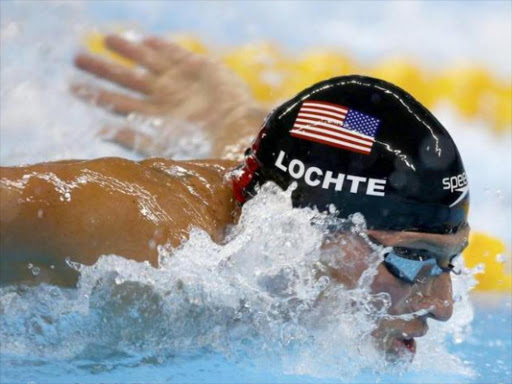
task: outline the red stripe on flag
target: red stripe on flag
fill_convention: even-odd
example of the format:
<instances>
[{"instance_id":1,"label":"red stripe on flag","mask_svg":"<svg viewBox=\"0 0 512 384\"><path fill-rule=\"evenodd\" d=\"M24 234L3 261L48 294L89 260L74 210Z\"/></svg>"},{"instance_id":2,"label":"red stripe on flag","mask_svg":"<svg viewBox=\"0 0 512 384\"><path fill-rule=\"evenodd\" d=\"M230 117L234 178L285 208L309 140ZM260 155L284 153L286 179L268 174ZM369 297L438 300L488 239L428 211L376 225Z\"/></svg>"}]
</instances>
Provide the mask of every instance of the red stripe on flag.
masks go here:
<instances>
[{"instance_id":1,"label":"red stripe on flag","mask_svg":"<svg viewBox=\"0 0 512 384\"><path fill-rule=\"evenodd\" d=\"M290 135L294 137L323 144L333 147L367 155L371 153L371 149L375 141L373 137L348 129L343 126L346 117L349 111L349 108L332 103L322 101L310 100L305 100L299 110Z\"/></svg>"},{"instance_id":2,"label":"red stripe on flag","mask_svg":"<svg viewBox=\"0 0 512 384\"><path fill-rule=\"evenodd\" d=\"M291 136L302 139L308 140L310 141L319 143L338 148L343 149L362 154L367 155L371 152L369 151L371 150L365 151L355 148L348 146L346 146L340 143L335 143L317 138L309 137L302 136L293 132L291 132Z\"/></svg>"},{"instance_id":3,"label":"red stripe on flag","mask_svg":"<svg viewBox=\"0 0 512 384\"><path fill-rule=\"evenodd\" d=\"M320 132L306 129L300 129L299 131L295 130L296 131L292 133L300 134L300 132L307 132L318 136L322 136L334 139L340 141L366 148L370 150L373 144L373 142L369 143L363 143L356 141L349 139L351 138L340 137L331 133L324 132Z\"/></svg>"},{"instance_id":4,"label":"red stripe on flag","mask_svg":"<svg viewBox=\"0 0 512 384\"><path fill-rule=\"evenodd\" d=\"M303 106L309 105L312 106L316 106L320 107L323 105L327 106L332 107L343 110L346 114L347 113L349 108L345 107L346 106L339 105L332 103L321 101L309 100L307 100L303 102Z\"/></svg>"},{"instance_id":5,"label":"red stripe on flag","mask_svg":"<svg viewBox=\"0 0 512 384\"><path fill-rule=\"evenodd\" d=\"M342 111L338 110L329 109L322 107L310 105L303 105L300 109L299 113L303 112L312 113L322 113L339 118L343 119L347 116L347 112Z\"/></svg>"},{"instance_id":6,"label":"red stripe on flag","mask_svg":"<svg viewBox=\"0 0 512 384\"><path fill-rule=\"evenodd\" d=\"M296 129L301 130L308 129L308 127L317 128L327 129L342 134L349 136L349 137L365 141L369 141L372 143L375 141L369 137L365 137L353 134L348 130L341 127L334 126L337 128L326 126L323 120L319 120L318 122L323 124L314 124L302 122L295 122L294 127L291 129Z\"/></svg>"},{"instance_id":7,"label":"red stripe on flag","mask_svg":"<svg viewBox=\"0 0 512 384\"><path fill-rule=\"evenodd\" d=\"M340 123L342 123L345 119L345 117L340 117L327 114L320 112L315 111L315 112L308 111L301 109L296 117L300 117L306 115L305 118L312 118L315 116L318 118L322 118L336 121Z\"/></svg>"},{"instance_id":8,"label":"red stripe on flag","mask_svg":"<svg viewBox=\"0 0 512 384\"><path fill-rule=\"evenodd\" d=\"M301 108L301 109L298 114L303 114L305 113L315 115L321 114L323 116L328 116L331 118L343 120L346 118L346 114L342 114L332 111L322 110L314 108Z\"/></svg>"}]
</instances>

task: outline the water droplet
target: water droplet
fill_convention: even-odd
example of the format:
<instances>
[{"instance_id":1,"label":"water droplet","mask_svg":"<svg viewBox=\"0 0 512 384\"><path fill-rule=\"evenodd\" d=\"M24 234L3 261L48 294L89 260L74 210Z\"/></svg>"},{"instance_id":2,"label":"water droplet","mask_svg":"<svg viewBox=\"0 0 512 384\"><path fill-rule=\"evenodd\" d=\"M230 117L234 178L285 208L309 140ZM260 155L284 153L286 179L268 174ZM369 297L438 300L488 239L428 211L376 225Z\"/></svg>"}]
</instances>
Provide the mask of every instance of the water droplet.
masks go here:
<instances>
[{"instance_id":1,"label":"water droplet","mask_svg":"<svg viewBox=\"0 0 512 384\"><path fill-rule=\"evenodd\" d=\"M56 297L59 296L60 292L59 288L55 287L51 287L49 292L52 297Z\"/></svg>"},{"instance_id":2,"label":"water droplet","mask_svg":"<svg viewBox=\"0 0 512 384\"><path fill-rule=\"evenodd\" d=\"M153 127L159 127L163 126L164 120L160 118L152 118L150 122Z\"/></svg>"},{"instance_id":3,"label":"water droplet","mask_svg":"<svg viewBox=\"0 0 512 384\"><path fill-rule=\"evenodd\" d=\"M483 273L485 270L485 265L482 263L479 264L473 268L473 273L476 274Z\"/></svg>"},{"instance_id":4,"label":"water droplet","mask_svg":"<svg viewBox=\"0 0 512 384\"><path fill-rule=\"evenodd\" d=\"M36 266L31 269L32 273L34 276L38 276L40 273L40 268Z\"/></svg>"},{"instance_id":5,"label":"water droplet","mask_svg":"<svg viewBox=\"0 0 512 384\"><path fill-rule=\"evenodd\" d=\"M70 257L66 257L65 259L65 263L71 268L76 270L79 271L81 270L83 265L77 262L75 262L70 259Z\"/></svg>"},{"instance_id":6,"label":"water droplet","mask_svg":"<svg viewBox=\"0 0 512 384\"><path fill-rule=\"evenodd\" d=\"M327 276L321 276L318 280L316 284L316 288L320 291L322 291L328 286L330 282L330 278Z\"/></svg>"},{"instance_id":7,"label":"water droplet","mask_svg":"<svg viewBox=\"0 0 512 384\"><path fill-rule=\"evenodd\" d=\"M33 268L33 264L32 263L28 263L27 267L29 268L27 269L32 269Z\"/></svg>"},{"instance_id":8,"label":"water droplet","mask_svg":"<svg viewBox=\"0 0 512 384\"><path fill-rule=\"evenodd\" d=\"M44 211L42 209L38 209L37 216L37 217L41 219L42 218L44 217Z\"/></svg>"}]
</instances>

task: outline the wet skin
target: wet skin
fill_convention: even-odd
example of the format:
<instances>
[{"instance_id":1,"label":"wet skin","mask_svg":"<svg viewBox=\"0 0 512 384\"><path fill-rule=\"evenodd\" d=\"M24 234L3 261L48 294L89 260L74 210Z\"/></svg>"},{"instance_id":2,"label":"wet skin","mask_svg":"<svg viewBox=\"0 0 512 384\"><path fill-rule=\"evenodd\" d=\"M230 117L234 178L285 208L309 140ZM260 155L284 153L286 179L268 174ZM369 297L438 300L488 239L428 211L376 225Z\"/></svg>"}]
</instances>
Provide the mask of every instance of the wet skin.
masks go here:
<instances>
[{"instance_id":1,"label":"wet skin","mask_svg":"<svg viewBox=\"0 0 512 384\"><path fill-rule=\"evenodd\" d=\"M438 321L448 321L452 315L453 309L452 282L450 272L445 272L438 276L426 277L413 284L404 281L397 278L389 272L382 262L377 269L377 273L371 285L371 289L375 293L386 292L389 296L391 304L387 313L392 316L413 314L411 319L383 319L376 330L372 333L379 348L388 352L390 356L402 355L408 352L414 354L416 347L414 338L425 336L428 330L427 321L428 317ZM435 255L439 265L447 268L454 256L459 255L467 245L469 234L469 227L464 227L456 233L443 235L415 232L397 232L369 230L368 234L382 244L389 247L396 246L428 251ZM350 242L350 247L344 247L343 267L332 272L334 278L348 287L354 287L362 273L369 267L371 256L375 252L364 237L349 235L342 240ZM349 249L353 252L346 253Z\"/></svg>"},{"instance_id":2,"label":"wet skin","mask_svg":"<svg viewBox=\"0 0 512 384\"><path fill-rule=\"evenodd\" d=\"M153 159L137 162L116 158L106 158L88 161L68 161L40 164L24 167L0 167L0 275L2 284L25 282L32 283L46 282L62 285L75 285L78 274L66 264L66 258L87 265L93 265L102 254L115 254L140 262L147 261L156 267L158 263L157 246L166 244L175 247L186 239L192 226L205 230L216 242L221 240L227 225L235 222L239 213L226 173L237 163L217 160L180 162L163 159ZM383 319L373 334L380 348L395 354L408 350L414 352L415 346L408 341L427 332L427 318L444 321L451 317L453 308L451 278L449 272L411 284L396 278L381 263L371 286L374 293L387 292L391 300L389 315L416 314L410 319ZM436 254L441 266L447 267L451 257L461 252L466 245L469 232L467 227L454 234L444 235L410 232L368 231L369 235L386 246L398 246L427 250ZM330 272L335 279L349 288L354 285L371 262L371 255L375 253L366 240L359 236L340 236L345 245L333 243L328 246L343 250L342 266ZM41 273L34 277L28 267L29 262L41 269Z\"/></svg>"},{"instance_id":3,"label":"wet skin","mask_svg":"<svg viewBox=\"0 0 512 384\"><path fill-rule=\"evenodd\" d=\"M0 283L4 284L24 281L30 283L47 282L63 285L75 285L78 276L65 262L66 258L87 265L94 264L102 254L115 254L138 261L148 261L156 267L158 263L157 246L167 244L176 247L187 237L191 226L203 229L215 240L221 240L225 226L232 222L237 211L229 184L224 179L225 171L236 164L228 161L201 161L179 162L158 158L137 162L116 158L105 158L89 161L69 161L39 164L25 167L0 167ZM29 263L40 268L41 272L36 278L27 267Z\"/></svg>"},{"instance_id":4,"label":"wet skin","mask_svg":"<svg viewBox=\"0 0 512 384\"><path fill-rule=\"evenodd\" d=\"M236 222L240 209L234 201L230 182L223 176L238 163L218 160L181 162L162 159L151 159L139 162L115 158L107 158L88 161L65 161L22 167L0 167L0 284L49 282L53 284L74 286L79 274L66 263L66 258L87 265L93 265L102 254L116 254L132 260L158 265L158 246L168 244L174 247L186 240L191 226L205 230L216 242L221 240L227 225ZM144 136L131 126L107 127L101 132L105 138L149 156L162 156L166 154L165 138L179 132L181 121L191 122L204 130L212 144L212 156L240 159L246 147L255 135L266 113L251 97L246 87L227 69L203 56L195 55L170 42L157 38L149 38L137 43L128 41L117 36L108 36L105 42L108 49L136 63L140 68L132 69L85 53L75 57L75 67L136 93L114 92L89 84L73 84L72 91L80 98L122 116L140 115L158 118L163 124L158 126L159 134L154 137ZM373 334L379 347L393 354L401 354L406 348L403 339L422 336L427 331L426 318L444 321L450 319L453 304L450 275L446 273L414 284L405 283L394 276L381 263L371 287L375 293L387 292L391 300L389 315L403 315L425 310L410 320L383 320ZM435 235L412 232L369 231L372 236L386 246L416 247L437 252L442 263L448 263L449 257L460 252L466 244L469 228L452 235ZM341 268L331 271L332 277L349 288L354 285L370 263L374 250L361 237L350 237L345 245L328 244L344 252ZM42 270L36 277L27 267L30 262Z\"/></svg>"}]
</instances>

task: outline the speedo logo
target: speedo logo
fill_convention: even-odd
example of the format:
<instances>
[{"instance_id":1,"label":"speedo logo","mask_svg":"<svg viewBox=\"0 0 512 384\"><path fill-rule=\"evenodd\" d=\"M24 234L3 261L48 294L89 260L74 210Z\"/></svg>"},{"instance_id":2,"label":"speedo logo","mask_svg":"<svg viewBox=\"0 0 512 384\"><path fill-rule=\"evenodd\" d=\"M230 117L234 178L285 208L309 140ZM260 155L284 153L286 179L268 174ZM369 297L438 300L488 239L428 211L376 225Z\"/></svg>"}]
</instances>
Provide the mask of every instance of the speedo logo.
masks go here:
<instances>
[{"instance_id":1,"label":"speedo logo","mask_svg":"<svg viewBox=\"0 0 512 384\"><path fill-rule=\"evenodd\" d=\"M442 179L443 189L446 190L450 190L451 193L456 192L462 193L450 206L451 207L455 205L463 199L467 195L469 191L469 187L467 177L465 171L459 175L448 177Z\"/></svg>"},{"instance_id":2,"label":"speedo logo","mask_svg":"<svg viewBox=\"0 0 512 384\"><path fill-rule=\"evenodd\" d=\"M337 191L341 191L347 189L352 193L361 193L358 191L363 190L366 195L377 196L385 196L385 187L387 179L378 179L340 173L335 174L331 171L325 171L317 167L306 167L304 163L297 159L293 159L287 164L284 163L286 153L281 150L275 162L275 166L282 171L289 174L292 177L297 180L303 179L306 184L312 187L327 189L333 189Z\"/></svg>"},{"instance_id":3,"label":"speedo logo","mask_svg":"<svg viewBox=\"0 0 512 384\"><path fill-rule=\"evenodd\" d=\"M450 192L458 191L461 192L461 188L465 187L468 183L466 174L465 172L456 176L448 177L442 179L443 187L443 189L450 189Z\"/></svg>"}]
</instances>

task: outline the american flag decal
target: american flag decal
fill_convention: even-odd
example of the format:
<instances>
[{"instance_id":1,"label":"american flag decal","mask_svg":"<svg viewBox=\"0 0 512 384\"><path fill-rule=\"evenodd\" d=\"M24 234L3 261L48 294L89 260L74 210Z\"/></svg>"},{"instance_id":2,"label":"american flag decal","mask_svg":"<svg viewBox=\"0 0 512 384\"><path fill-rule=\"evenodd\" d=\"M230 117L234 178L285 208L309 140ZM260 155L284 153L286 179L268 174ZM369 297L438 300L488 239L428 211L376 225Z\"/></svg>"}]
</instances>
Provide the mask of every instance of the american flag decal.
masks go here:
<instances>
[{"instance_id":1,"label":"american flag decal","mask_svg":"<svg viewBox=\"0 0 512 384\"><path fill-rule=\"evenodd\" d=\"M334 147L364 154L369 154L372 148L380 121L380 120L346 107L321 101L316 101L308 100L303 103L300 109L290 134L294 137L324 144Z\"/></svg>"}]
</instances>

